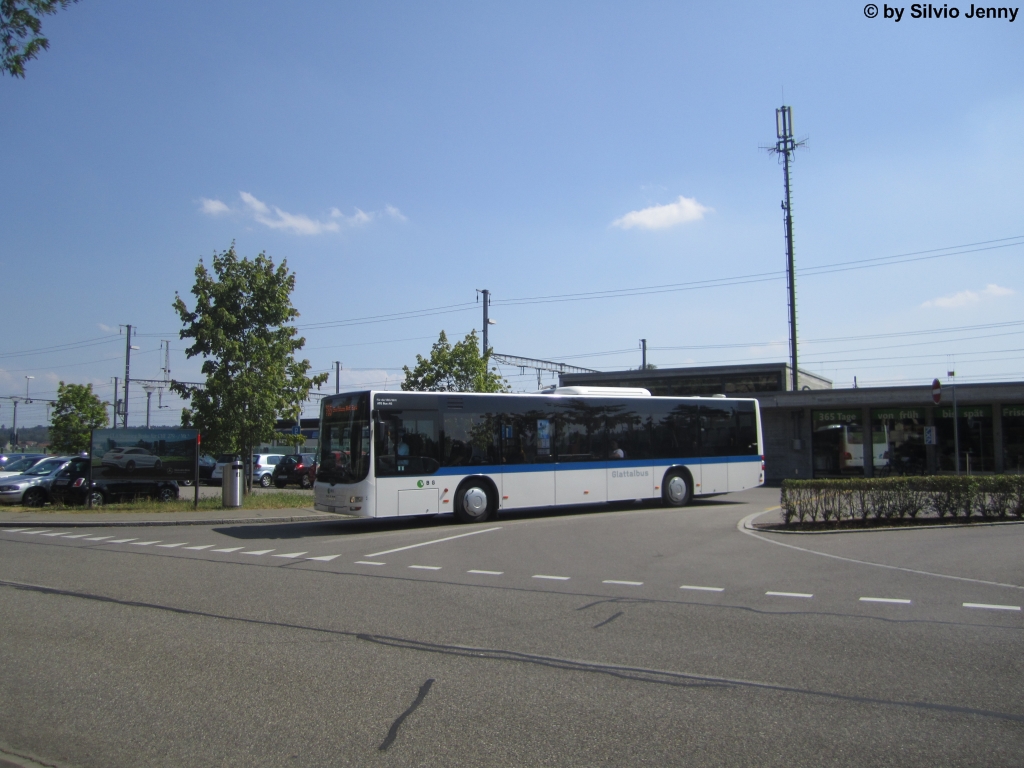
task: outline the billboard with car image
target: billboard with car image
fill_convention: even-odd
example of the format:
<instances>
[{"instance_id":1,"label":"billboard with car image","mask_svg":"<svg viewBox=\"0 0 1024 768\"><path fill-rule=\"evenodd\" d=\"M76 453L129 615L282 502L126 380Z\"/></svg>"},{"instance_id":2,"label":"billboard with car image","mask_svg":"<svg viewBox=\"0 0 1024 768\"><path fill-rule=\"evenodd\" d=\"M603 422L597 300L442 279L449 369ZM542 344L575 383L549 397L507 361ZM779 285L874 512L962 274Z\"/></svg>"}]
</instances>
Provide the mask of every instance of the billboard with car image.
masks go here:
<instances>
[{"instance_id":1,"label":"billboard with car image","mask_svg":"<svg viewBox=\"0 0 1024 768\"><path fill-rule=\"evenodd\" d=\"M196 480L196 469L199 441L198 429L152 429L139 428L135 429L105 429L92 431L91 464L92 478L128 478L138 480L174 480L185 485Z\"/></svg>"}]
</instances>

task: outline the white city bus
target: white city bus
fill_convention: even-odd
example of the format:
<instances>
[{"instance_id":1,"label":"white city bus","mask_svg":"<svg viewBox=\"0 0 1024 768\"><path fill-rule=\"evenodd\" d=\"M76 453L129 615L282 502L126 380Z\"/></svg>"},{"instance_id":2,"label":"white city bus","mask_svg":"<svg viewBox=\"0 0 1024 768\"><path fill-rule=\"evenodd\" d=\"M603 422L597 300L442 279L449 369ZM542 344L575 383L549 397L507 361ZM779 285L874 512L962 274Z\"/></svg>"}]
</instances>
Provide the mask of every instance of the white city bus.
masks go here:
<instances>
[{"instance_id":1,"label":"white city bus","mask_svg":"<svg viewBox=\"0 0 1024 768\"><path fill-rule=\"evenodd\" d=\"M671 506L684 506L694 497L749 489L764 484L764 466L759 408L756 399L652 397L645 389L566 387L539 394L499 394L366 391L327 396L321 404L320 459L315 486L315 508L325 512L368 517L385 517L452 513L462 522L483 522L506 510L659 498Z\"/></svg>"}]
</instances>

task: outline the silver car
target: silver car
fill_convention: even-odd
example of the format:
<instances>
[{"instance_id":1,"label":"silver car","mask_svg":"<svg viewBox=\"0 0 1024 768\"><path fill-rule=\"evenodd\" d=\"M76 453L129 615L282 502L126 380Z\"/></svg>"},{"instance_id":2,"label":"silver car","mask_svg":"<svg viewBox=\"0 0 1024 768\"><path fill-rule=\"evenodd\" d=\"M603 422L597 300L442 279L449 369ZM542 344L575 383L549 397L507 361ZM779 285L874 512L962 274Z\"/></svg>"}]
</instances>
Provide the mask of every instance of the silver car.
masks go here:
<instances>
[{"instance_id":1,"label":"silver car","mask_svg":"<svg viewBox=\"0 0 1024 768\"><path fill-rule=\"evenodd\" d=\"M21 475L0 479L0 504L21 504L32 507L41 507L49 500L50 496L49 490L58 472L66 466L73 457L55 457L43 460Z\"/></svg>"}]
</instances>

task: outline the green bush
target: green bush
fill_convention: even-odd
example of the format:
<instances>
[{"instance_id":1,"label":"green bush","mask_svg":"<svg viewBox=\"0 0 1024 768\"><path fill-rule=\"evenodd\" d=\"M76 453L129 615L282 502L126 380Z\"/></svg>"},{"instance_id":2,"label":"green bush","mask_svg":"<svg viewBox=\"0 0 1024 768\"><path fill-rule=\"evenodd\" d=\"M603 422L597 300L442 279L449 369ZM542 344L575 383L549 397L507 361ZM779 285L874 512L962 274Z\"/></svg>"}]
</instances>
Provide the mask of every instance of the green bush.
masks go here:
<instances>
[{"instance_id":1,"label":"green bush","mask_svg":"<svg viewBox=\"0 0 1024 768\"><path fill-rule=\"evenodd\" d=\"M836 522L855 519L896 520L914 519L923 514L933 513L940 518L950 517L967 521L975 517L989 519L1024 518L1024 475L996 475L992 476L943 476L799 480L783 480L781 495L781 513L783 522L788 525L792 522Z\"/></svg>"}]
</instances>

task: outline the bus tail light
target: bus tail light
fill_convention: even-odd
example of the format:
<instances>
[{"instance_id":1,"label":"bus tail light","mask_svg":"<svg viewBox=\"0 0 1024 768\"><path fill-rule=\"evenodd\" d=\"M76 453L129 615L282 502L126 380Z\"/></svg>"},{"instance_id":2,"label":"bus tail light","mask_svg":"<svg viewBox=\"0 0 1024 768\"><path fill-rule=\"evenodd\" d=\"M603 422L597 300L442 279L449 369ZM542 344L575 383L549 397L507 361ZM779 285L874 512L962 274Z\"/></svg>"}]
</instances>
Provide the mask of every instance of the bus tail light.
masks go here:
<instances>
[{"instance_id":1,"label":"bus tail light","mask_svg":"<svg viewBox=\"0 0 1024 768\"><path fill-rule=\"evenodd\" d=\"M764 456L763 455L760 457L761 461L761 471L764 472L766 468Z\"/></svg>"}]
</instances>

